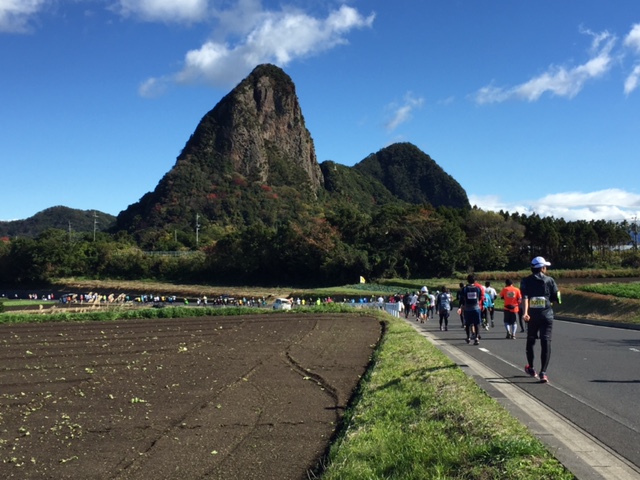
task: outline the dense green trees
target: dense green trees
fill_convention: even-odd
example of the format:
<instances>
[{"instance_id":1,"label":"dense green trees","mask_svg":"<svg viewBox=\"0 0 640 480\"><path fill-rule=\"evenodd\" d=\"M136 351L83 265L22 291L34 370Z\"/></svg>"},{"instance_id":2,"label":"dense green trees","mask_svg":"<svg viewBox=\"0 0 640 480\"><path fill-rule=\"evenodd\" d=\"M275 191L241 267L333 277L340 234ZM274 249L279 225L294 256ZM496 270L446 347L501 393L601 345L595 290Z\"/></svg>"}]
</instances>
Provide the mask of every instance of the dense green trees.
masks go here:
<instances>
[{"instance_id":1,"label":"dense green trees","mask_svg":"<svg viewBox=\"0 0 640 480\"><path fill-rule=\"evenodd\" d=\"M366 212L347 201L338 200L329 204L323 214L310 209L268 225L259 222L247 227L235 228L214 226L196 242L194 230L145 230L144 234L135 236L123 231L112 234L74 233L59 229L48 229L35 238L4 239L0 244L0 283L31 284L62 277L120 278L125 279L154 278L177 281L201 281L223 283L299 285L342 284L356 282L360 275L370 279L389 277L419 278L449 276L455 272L524 269L533 256L542 255L550 259L556 268L603 268L615 266L640 267L640 257L630 244L630 224L605 221L574 221L529 215L488 212L475 208L470 210L399 203L383 205ZM135 238L144 240L144 249L136 242Z\"/></svg>"}]
</instances>

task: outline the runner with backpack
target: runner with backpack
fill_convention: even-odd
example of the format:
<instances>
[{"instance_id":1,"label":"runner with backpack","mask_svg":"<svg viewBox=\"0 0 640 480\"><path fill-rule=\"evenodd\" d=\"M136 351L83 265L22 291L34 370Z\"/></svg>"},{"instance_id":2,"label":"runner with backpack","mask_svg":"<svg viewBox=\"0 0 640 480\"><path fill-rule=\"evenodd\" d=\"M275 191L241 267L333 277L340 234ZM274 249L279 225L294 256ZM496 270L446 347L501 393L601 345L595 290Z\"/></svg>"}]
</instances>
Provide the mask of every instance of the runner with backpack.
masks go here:
<instances>
[{"instance_id":1,"label":"runner with backpack","mask_svg":"<svg viewBox=\"0 0 640 480\"><path fill-rule=\"evenodd\" d=\"M491 281L485 281L485 296L491 298L490 304L487 308L489 309L488 314L490 316L491 328L494 328L495 301L497 297L497 292L491 285ZM485 320L487 316L485 312ZM487 306L486 302L484 306Z\"/></svg>"},{"instance_id":2,"label":"runner with backpack","mask_svg":"<svg viewBox=\"0 0 640 480\"><path fill-rule=\"evenodd\" d=\"M485 330L489 330L489 320L491 323L491 327L495 326L494 325L493 318L493 314L495 303L494 305L494 300L490 294L485 290L484 300L483 304L482 315L482 325Z\"/></svg>"},{"instance_id":3,"label":"runner with backpack","mask_svg":"<svg viewBox=\"0 0 640 480\"><path fill-rule=\"evenodd\" d=\"M418 297L419 317L420 323L425 323L428 319L428 310L430 303L430 299L428 290L426 286L423 286Z\"/></svg>"}]
</instances>

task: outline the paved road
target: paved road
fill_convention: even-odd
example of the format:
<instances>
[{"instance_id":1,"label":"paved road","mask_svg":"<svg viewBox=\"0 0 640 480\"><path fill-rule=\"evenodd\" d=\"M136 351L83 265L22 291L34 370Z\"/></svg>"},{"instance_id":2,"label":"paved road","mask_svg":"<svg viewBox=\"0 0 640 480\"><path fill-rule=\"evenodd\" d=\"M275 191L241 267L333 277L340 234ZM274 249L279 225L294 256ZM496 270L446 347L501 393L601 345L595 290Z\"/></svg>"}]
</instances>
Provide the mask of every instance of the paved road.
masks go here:
<instances>
[{"instance_id":1,"label":"paved road","mask_svg":"<svg viewBox=\"0 0 640 480\"><path fill-rule=\"evenodd\" d=\"M507 383L520 391L514 395L527 394L521 408L528 409L526 398L534 399L557 413L560 419L582 431L603 447L603 455L610 453L622 461L621 465L626 471L624 475L608 464L606 468L599 468L599 476L590 475L588 468L583 471L579 468L571 470L581 478L640 478L640 413L638 409L640 394L640 331L590 325L559 320L554 321L551 362L548 371L550 384L541 384L527 376L523 370L525 363L525 334L521 333L516 340L506 339L502 313L496 311L495 320L496 328L482 332L482 339L479 346L467 345L457 315L452 315L449 331L440 332L436 318L423 325L410 321L458 362L463 358L470 367L479 366L488 369L484 377L484 386L491 395L498 397L510 396L500 384ZM529 409L529 414L543 426L549 420L537 409ZM593 453L587 453L587 463L598 464ZM565 450L582 448L575 445L565 446ZM534 366L538 371L540 367L538 357ZM539 342L535 347L539 357Z\"/></svg>"}]
</instances>

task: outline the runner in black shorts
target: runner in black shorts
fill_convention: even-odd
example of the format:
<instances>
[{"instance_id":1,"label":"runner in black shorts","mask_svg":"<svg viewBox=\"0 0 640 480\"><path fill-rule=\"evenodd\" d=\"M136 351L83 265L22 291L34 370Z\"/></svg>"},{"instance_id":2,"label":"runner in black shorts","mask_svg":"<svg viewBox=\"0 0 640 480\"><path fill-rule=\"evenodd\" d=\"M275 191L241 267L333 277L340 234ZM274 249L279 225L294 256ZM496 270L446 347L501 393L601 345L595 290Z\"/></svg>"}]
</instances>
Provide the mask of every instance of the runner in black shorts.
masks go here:
<instances>
[{"instance_id":1,"label":"runner in black shorts","mask_svg":"<svg viewBox=\"0 0 640 480\"><path fill-rule=\"evenodd\" d=\"M466 342L469 343L473 339L474 345L478 345L480 339L481 307L484 297L482 290L475 282L474 274L467 277L468 284L462 289L460 298L462 306L459 309L459 313L464 312L464 316L466 333Z\"/></svg>"}]
</instances>

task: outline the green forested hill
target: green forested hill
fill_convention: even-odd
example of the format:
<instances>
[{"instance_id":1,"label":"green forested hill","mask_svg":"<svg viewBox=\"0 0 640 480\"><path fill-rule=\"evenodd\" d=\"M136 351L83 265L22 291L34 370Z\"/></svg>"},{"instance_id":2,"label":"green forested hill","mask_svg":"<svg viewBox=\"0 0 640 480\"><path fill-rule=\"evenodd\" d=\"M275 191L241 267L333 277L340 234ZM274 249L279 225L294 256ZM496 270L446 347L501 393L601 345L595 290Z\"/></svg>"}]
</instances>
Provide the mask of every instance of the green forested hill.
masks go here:
<instances>
[{"instance_id":1,"label":"green forested hill","mask_svg":"<svg viewBox=\"0 0 640 480\"><path fill-rule=\"evenodd\" d=\"M97 231L106 231L114 225L115 221L115 216L94 210L84 210L74 209L62 206L54 206L46 209L24 220L4 221L0 221L0 237L35 237L44 231L51 228L66 230L70 230L74 232L94 232L94 226Z\"/></svg>"},{"instance_id":2,"label":"green forested hill","mask_svg":"<svg viewBox=\"0 0 640 480\"><path fill-rule=\"evenodd\" d=\"M396 197L409 203L416 204L428 203L435 207L445 206L466 209L470 208L469 200L465 191L459 183L442 169L434 160L411 143L396 143L369 156L353 167L359 171L379 181Z\"/></svg>"},{"instance_id":3,"label":"green forested hill","mask_svg":"<svg viewBox=\"0 0 640 480\"><path fill-rule=\"evenodd\" d=\"M336 202L343 202L348 203L351 207L360 209L365 213L371 213L372 209L376 206L399 202L399 199L395 196L378 180L353 168L338 164L332 161L326 161L320 164L321 170L323 174L325 187L329 199Z\"/></svg>"}]
</instances>

